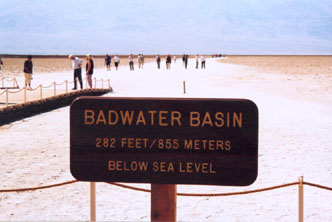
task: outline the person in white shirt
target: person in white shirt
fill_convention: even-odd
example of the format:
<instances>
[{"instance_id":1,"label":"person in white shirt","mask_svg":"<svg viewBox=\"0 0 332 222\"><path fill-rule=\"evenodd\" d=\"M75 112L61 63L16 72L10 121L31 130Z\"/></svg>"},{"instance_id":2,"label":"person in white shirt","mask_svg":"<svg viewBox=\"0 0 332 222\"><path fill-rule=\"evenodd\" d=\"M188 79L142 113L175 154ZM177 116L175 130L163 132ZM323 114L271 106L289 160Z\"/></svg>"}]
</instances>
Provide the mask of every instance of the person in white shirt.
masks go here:
<instances>
[{"instance_id":1,"label":"person in white shirt","mask_svg":"<svg viewBox=\"0 0 332 222\"><path fill-rule=\"evenodd\" d=\"M75 56L71 54L69 56L70 61L71 59L72 61L72 67L74 71L74 88L71 90L76 90L77 88L77 84L76 79L78 78L80 85L81 89L83 89L83 85L81 73L82 73L81 64L82 66L82 60Z\"/></svg>"},{"instance_id":2,"label":"person in white shirt","mask_svg":"<svg viewBox=\"0 0 332 222\"><path fill-rule=\"evenodd\" d=\"M205 70L205 57L202 55L200 59L201 59L201 69L203 69L204 68Z\"/></svg>"},{"instance_id":3,"label":"person in white shirt","mask_svg":"<svg viewBox=\"0 0 332 222\"><path fill-rule=\"evenodd\" d=\"M120 62L120 59L118 55L115 55L117 56L113 56L115 57L113 58L116 69L117 70L118 70L118 66Z\"/></svg>"}]
</instances>

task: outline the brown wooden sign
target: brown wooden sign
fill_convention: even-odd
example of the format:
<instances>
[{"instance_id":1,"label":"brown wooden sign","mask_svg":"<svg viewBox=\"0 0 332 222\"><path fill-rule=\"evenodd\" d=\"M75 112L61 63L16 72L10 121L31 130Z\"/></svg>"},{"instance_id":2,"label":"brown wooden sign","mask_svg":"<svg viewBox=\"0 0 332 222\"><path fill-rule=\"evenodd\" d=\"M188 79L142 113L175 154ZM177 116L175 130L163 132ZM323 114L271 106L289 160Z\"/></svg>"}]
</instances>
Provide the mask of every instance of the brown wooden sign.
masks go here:
<instances>
[{"instance_id":1,"label":"brown wooden sign","mask_svg":"<svg viewBox=\"0 0 332 222\"><path fill-rule=\"evenodd\" d=\"M254 182L257 176L258 162L258 108L251 100L237 99L198 99L176 98L131 98L81 97L72 103L70 110L70 167L72 175L77 179L83 181L99 181L167 184L200 184L240 186L249 185Z\"/></svg>"}]
</instances>

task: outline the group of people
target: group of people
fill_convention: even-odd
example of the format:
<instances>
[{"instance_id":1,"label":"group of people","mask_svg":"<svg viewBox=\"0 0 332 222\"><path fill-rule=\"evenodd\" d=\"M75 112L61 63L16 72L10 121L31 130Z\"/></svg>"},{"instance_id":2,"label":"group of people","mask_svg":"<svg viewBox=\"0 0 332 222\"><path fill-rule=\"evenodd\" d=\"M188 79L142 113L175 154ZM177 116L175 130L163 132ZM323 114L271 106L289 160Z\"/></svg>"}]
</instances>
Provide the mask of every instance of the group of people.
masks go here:
<instances>
[{"instance_id":1,"label":"group of people","mask_svg":"<svg viewBox=\"0 0 332 222\"><path fill-rule=\"evenodd\" d=\"M199 65L199 60L201 61L201 69L205 69L205 63L206 59L205 59L204 55L201 55L199 59L199 54L198 56L197 54L195 57L196 63L196 69L198 69Z\"/></svg>"},{"instance_id":2,"label":"group of people","mask_svg":"<svg viewBox=\"0 0 332 222\"><path fill-rule=\"evenodd\" d=\"M74 55L70 54L68 57L72 62L72 66L74 73L74 88L71 89L76 91L77 87L77 79L78 79L80 86L81 89L83 89L82 72L82 67L83 61ZM24 69L23 69L25 80L25 86L27 89L31 89L31 83L33 71L33 66L32 57L33 56L29 55L24 63ZM92 77L94 70L94 63L93 58L91 54L87 54L86 59L86 70L85 68L86 73L87 81L90 88L92 88Z\"/></svg>"},{"instance_id":3,"label":"group of people","mask_svg":"<svg viewBox=\"0 0 332 222\"><path fill-rule=\"evenodd\" d=\"M205 69L205 64L206 60L204 55L198 56L200 55L195 55L196 61L196 69L200 68L199 67L199 61L201 64L201 69ZM166 69L171 69L171 67L172 59L175 64L177 58L176 55L173 55L173 58L169 53L166 57ZM128 62L130 71L134 71L134 62L135 56L131 53L128 57ZM137 58L138 66L139 69L144 67L144 55L142 54L138 54ZM107 68L107 70L111 70L110 69L112 57L107 54L106 53L104 65L105 64ZM188 62L189 56L190 55L184 54L182 58L185 68L186 70L188 66ZM120 60L120 59L118 55L115 55L113 58L116 69L117 71ZM157 64L157 68L160 69L161 60L161 56L158 54L155 59L155 60Z\"/></svg>"},{"instance_id":4,"label":"group of people","mask_svg":"<svg viewBox=\"0 0 332 222\"><path fill-rule=\"evenodd\" d=\"M196 69L200 68L199 67L199 60L201 63L201 69L205 69L205 64L206 60L204 55L198 56L200 55L196 54L195 59L196 65ZM184 54L182 58L183 64L185 67L186 70L187 68L188 63L189 55L185 54Z\"/></svg>"},{"instance_id":5,"label":"group of people","mask_svg":"<svg viewBox=\"0 0 332 222\"><path fill-rule=\"evenodd\" d=\"M205 64L206 60L204 55L201 55L199 58L199 55L197 55L195 56L196 60L196 69L200 68L199 67L199 59L201 62L201 68L204 69L205 69ZM170 54L169 53L166 57L166 69L170 69L171 68L172 58ZM188 66L188 63L189 55L185 54L182 57L183 64L185 67L186 70ZM155 60L157 64L157 68L160 69L161 58L159 54L158 54L155 59ZM173 58L174 64L176 61L176 55L174 55Z\"/></svg>"},{"instance_id":6,"label":"group of people","mask_svg":"<svg viewBox=\"0 0 332 222\"><path fill-rule=\"evenodd\" d=\"M77 90L77 80L79 81L80 87L83 90L82 71L82 67L83 61L74 55L71 54L67 57L72 60L72 64L74 79L74 86L71 90ZM32 55L29 55L24 63L24 71L23 69L25 80L25 86L27 89L31 89L31 83L33 71ZM86 76L89 88L92 88L92 77L94 70L94 63L92 54L87 54L86 59L86 66L85 68ZM199 67L199 60L201 63L201 69L205 69L205 64L206 60L204 55L196 55L195 57L196 65L196 69L200 68ZM106 53L104 64L106 66L107 70L111 70L111 65L112 57ZM144 63L144 55L139 53L138 58L138 67L143 69ZM128 58L130 70L133 71L134 69L134 57L131 53ZM166 57L166 68L169 69L171 68L172 58L169 53ZM186 70L187 68L189 56L190 55L184 54L182 58L183 64ZM120 59L118 55L115 55L113 58L116 71L120 63ZM161 58L159 54L155 58L157 64L157 68L160 69ZM176 55L174 55L173 58L174 64L176 61ZM0 70L3 63L0 57Z\"/></svg>"},{"instance_id":7,"label":"group of people","mask_svg":"<svg viewBox=\"0 0 332 222\"><path fill-rule=\"evenodd\" d=\"M72 88L72 90L76 90L77 88L77 79L78 79L80 86L81 89L83 89L82 72L82 65L83 61L74 55L70 54L68 57L71 61L72 59L72 66L74 73L74 88ZM92 89L92 77L94 70L94 63L93 58L91 54L87 54L86 59L86 66L85 68L87 81L90 89L91 87Z\"/></svg>"},{"instance_id":8,"label":"group of people","mask_svg":"<svg viewBox=\"0 0 332 222\"><path fill-rule=\"evenodd\" d=\"M112 57L107 54L106 53L104 64L105 66L106 64L107 70L111 70L111 63ZM137 60L139 69L144 67L144 55L142 54L138 54ZM129 67L131 71L134 71L134 55L132 54L131 53L128 57ZM114 63L116 70L118 70L118 67L120 63L120 59L118 55L116 55L113 57Z\"/></svg>"},{"instance_id":9,"label":"group of people","mask_svg":"<svg viewBox=\"0 0 332 222\"><path fill-rule=\"evenodd\" d=\"M107 71L111 70L111 63L112 57L110 55L106 54L104 64L107 68ZM116 70L118 70L118 67L120 63L120 59L118 55L116 55L113 57L114 63Z\"/></svg>"},{"instance_id":10,"label":"group of people","mask_svg":"<svg viewBox=\"0 0 332 222\"><path fill-rule=\"evenodd\" d=\"M137 61L138 61L138 65L139 69L142 68L143 70L144 64L144 55L142 54L138 54ZM130 71L134 71L134 55L132 54L131 53L128 57Z\"/></svg>"},{"instance_id":11,"label":"group of people","mask_svg":"<svg viewBox=\"0 0 332 222\"><path fill-rule=\"evenodd\" d=\"M77 84L76 79L78 79L80 84L80 88L83 89L82 72L82 68L81 68L83 61L77 57L71 54L68 58L73 61L72 62L72 67L74 71L74 88L71 90L76 90L77 88ZM33 72L33 66L32 57L33 56L29 55L24 63L24 67L23 69L25 81L25 87L28 89L32 89L31 87L31 83ZM86 57L86 74L88 82L90 88L92 88L92 76L94 68L94 62L90 53Z\"/></svg>"}]
</instances>

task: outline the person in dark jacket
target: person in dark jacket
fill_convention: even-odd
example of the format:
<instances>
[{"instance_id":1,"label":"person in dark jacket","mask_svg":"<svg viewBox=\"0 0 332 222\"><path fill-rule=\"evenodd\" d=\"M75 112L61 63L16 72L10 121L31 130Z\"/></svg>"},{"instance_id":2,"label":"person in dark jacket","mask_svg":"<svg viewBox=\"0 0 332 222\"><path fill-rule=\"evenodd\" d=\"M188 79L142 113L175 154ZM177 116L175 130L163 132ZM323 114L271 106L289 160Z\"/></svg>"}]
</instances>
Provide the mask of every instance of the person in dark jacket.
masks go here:
<instances>
[{"instance_id":1,"label":"person in dark jacket","mask_svg":"<svg viewBox=\"0 0 332 222\"><path fill-rule=\"evenodd\" d=\"M161 59L159 53L156 57L156 60L158 69L160 69L160 67Z\"/></svg>"},{"instance_id":2,"label":"person in dark jacket","mask_svg":"<svg viewBox=\"0 0 332 222\"><path fill-rule=\"evenodd\" d=\"M3 62L0 56L0 70L1 72L1 67L3 64Z\"/></svg>"},{"instance_id":3,"label":"person in dark jacket","mask_svg":"<svg viewBox=\"0 0 332 222\"><path fill-rule=\"evenodd\" d=\"M31 81L33 72L33 68L32 57L33 56L29 55L27 60L24 63L24 71L23 69L25 80L25 87L27 87L27 89L31 89Z\"/></svg>"},{"instance_id":4,"label":"person in dark jacket","mask_svg":"<svg viewBox=\"0 0 332 222\"><path fill-rule=\"evenodd\" d=\"M92 55L90 54L88 54L86 58L87 61L86 66L86 75L89 87L92 88L92 78L94 67L94 62L92 58Z\"/></svg>"},{"instance_id":5,"label":"person in dark jacket","mask_svg":"<svg viewBox=\"0 0 332 222\"><path fill-rule=\"evenodd\" d=\"M105 57L104 66L105 64L107 68L107 72L109 70L111 70L111 55L110 57L107 53Z\"/></svg>"},{"instance_id":6,"label":"person in dark jacket","mask_svg":"<svg viewBox=\"0 0 332 222\"><path fill-rule=\"evenodd\" d=\"M166 58L166 68L169 69L171 68L171 59L172 61L170 54L168 54L168 56Z\"/></svg>"},{"instance_id":7,"label":"person in dark jacket","mask_svg":"<svg viewBox=\"0 0 332 222\"><path fill-rule=\"evenodd\" d=\"M184 56L184 61L185 69L187 69L188 61L189 56L187 54L185 55Z\"/></svg>"}]
</instances>

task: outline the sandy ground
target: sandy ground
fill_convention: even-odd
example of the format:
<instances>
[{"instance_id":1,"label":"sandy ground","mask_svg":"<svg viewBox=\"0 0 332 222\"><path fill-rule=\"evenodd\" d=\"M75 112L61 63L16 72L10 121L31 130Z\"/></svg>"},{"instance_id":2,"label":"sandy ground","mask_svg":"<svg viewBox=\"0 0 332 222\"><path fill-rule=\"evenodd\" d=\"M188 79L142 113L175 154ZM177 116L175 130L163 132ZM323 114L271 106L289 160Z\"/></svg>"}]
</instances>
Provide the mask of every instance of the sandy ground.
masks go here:
<instances>
[{"instance_id":1,"label":"sandy ground","mask_svg":"<svg viewBox=\"0 0 332 222\"><path fill-rule=\"evenodd\" d=\"M259 84L262 88L268 82L271 81L282 85L283 89L286 88L288 89L280 91L280 87L274 87L269 90L278 94L285 93L289 96L294 96L297 98L302 95L302 99L306 99L306 97L310 95L310 99L317 101L327 100L330 103L330 96L332 93L332 56L231 56L226 59L220 60L218 61L225 64L235 64L241 66L246 71L250 71L247 73L256 72L261 74L257 79L257 75L253 76L255 80L259 80L263 84ZM245 78L250 79L252 75L246 75Z\"/></svg>"},{"instance_id":2,"label":"sandy ground","mask_svg":"<svg viewBox=\"0 0 332 222\"><path fill-rule=\"evenodd\" d=\"M235 64L258 68L262 70L266 73L273 73L299 75L310 74L319 75L319 74L332 76L332 70L331 68L332 64L332 56L228 56L227 59L220 60L221 63Z\"/></svg>"},{"instance_id":3,"label":"sandy ground","mask_svg":"<svg viewBox=\"0 0 332 222\"><path fill-rule=\"evenodd\" d=\"M167 71L163 62L161 70L157 70L155 63L146 64L143 70L136 67L134 72L130 72L128 67L122 67L117 71L107 72L104 68L96 69L96 78L110 78L114 92L108 95L112 97L139 96L206 98L247 98L255 102L259 109L259 174L255 183L248 187L222 187L218 186L178 185L178 192L197 193L213 193L249 190L292 182L296 182L299 176L304 176L305 181L332 187L331 145L332 119L332 102L331 85L324 85L332 80L329 73L288 74L275 72L268 73L258 66L249 66L245 61L242 65L217 62L215 59L208 59L206 70L195 70L194 60L190 60L189 68L185 70L180 59ZM63 182L73 179L69 170L69 108L67 107L19 121L0 127L0 162L2 179L0 189L31 187ZM177 197L177 221L297 221L297 186L272 191L247 195L223 197ZM16 193L0 193L0 221L58 221L89 220L89 183L80 182L70 185L32 192ZM150 221L150 194L125 189L98 182L97 187L97 221ZM305 221L332 221L332 192L305 186ZM58 72L48 74L36 75L34 81L41 81L48 85L55 79L60 82L72 76L72 72ZM149 188L150 184L131 184L138 187ZM186 81L187 93L183 94L183 81Z\"/></svg>"}]
</instances>

